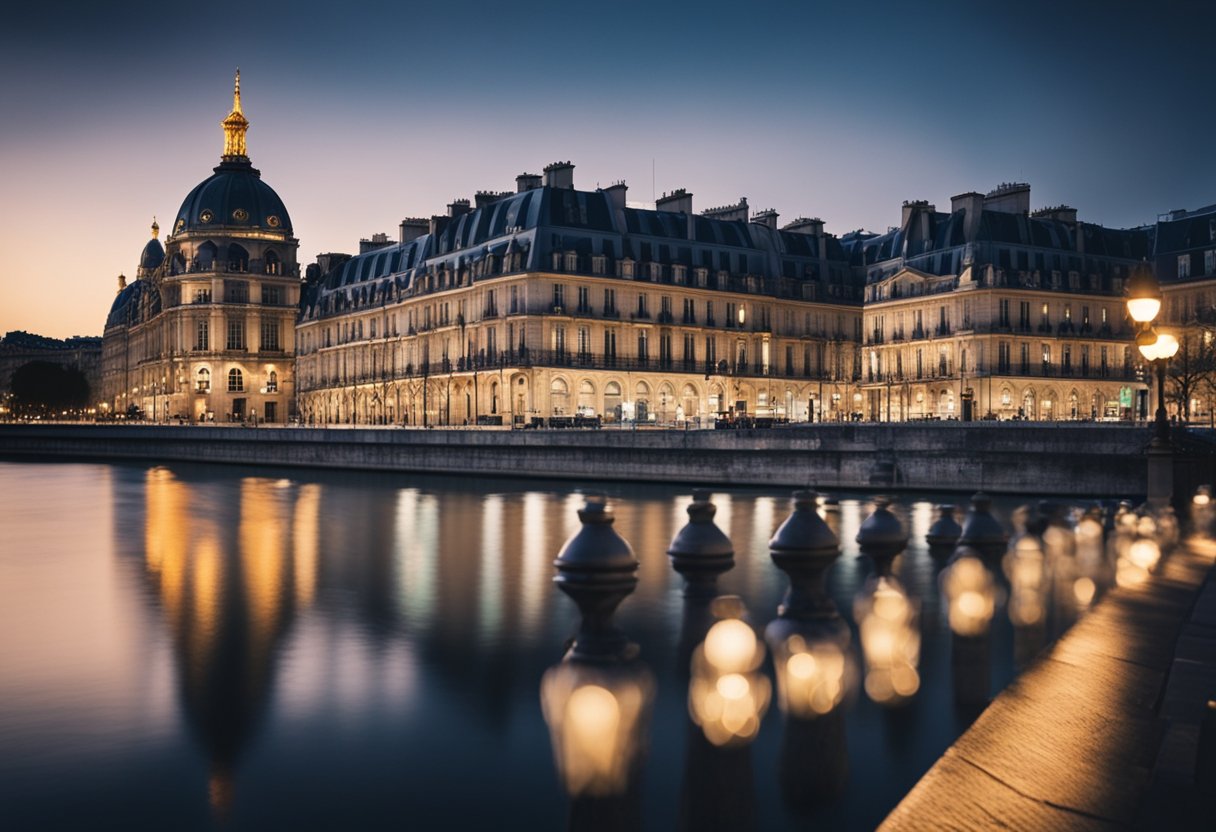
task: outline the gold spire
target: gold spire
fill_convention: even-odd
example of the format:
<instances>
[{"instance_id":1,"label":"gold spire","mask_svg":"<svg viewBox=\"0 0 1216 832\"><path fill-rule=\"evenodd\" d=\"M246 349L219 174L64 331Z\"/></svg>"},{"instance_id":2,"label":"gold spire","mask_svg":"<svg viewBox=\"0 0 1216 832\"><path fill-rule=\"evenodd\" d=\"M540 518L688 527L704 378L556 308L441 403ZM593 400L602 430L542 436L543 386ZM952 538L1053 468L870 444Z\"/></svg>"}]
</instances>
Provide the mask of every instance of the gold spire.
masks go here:
<instances>
[{"instance_id":1,"label":"gold spire","mask_svg":"<svg viewBox=\"0 0 1216 832\"><path fill-rule=\"evenodd\" d=\"M240 96L240 72L238 67L235 75L233 109L221 123L225 136L225 141L223 157L223 161L247 161L245 136L250 124L242 112Z\"/></svg>"},{"instance_id":2,"label":"gold spire","mask_svg":"<svg viewBox=\"0 0 1216 832\"><path fill-rule=\"evenodd\" d=\"M151 226L151 235L153 239L158 239L160 227L154 215L153 222Z\"/></svg>"}]
</instances>

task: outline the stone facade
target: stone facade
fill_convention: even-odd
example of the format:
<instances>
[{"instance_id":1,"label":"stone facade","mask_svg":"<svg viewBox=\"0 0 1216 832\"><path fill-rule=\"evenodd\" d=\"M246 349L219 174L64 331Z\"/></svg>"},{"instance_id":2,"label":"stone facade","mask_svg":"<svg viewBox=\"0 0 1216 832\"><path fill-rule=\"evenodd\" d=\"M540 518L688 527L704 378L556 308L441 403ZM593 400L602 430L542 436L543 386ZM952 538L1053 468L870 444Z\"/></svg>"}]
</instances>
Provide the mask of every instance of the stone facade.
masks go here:
<instances>
[{"instance_id":1,"label":"stone facade","mask_svg":"<svg viewBox=\"0 0 1216 832\"><path fill-rule=\"evenodd\" d=\"M971 192L954 198L949 213L923 202L906 203L900 226L883 235L852 234L844 240L866 281L862 382L868 417L882 421L930 418L1063 420L1067 419L1120 420L1143 414L1143 373L1124 306L1123 283L1132 267L1147 254L1149 235L1142 229L1114 230L1076 221L1076 211L1063 206L1030 213L1029 186L1013 183L982 196Z\"/></svg>"},{"instance_id":2,"label":"stone facade","mask_svg":"<svg viewBox=\"0 0 1216 832\"><path fill-rule=\"evenodd\" d=\"M857 287L839 244L812 220L777 229L775 213L765 223L691 213L691 194L681 191L663 198L655 211L626 206L623 185L587 193L573 188L573 166L562 162L546 169L545 178L522 176L517 193L480 193L476 209L460 200L424 228L408 220L396 244L368 248L307 287L298 327L299 410L304 422L427 425L569 423L582 418L614 422L709 425L715 422L845 420L862 403L856 387L861 310Z\"/></svg>"}]
</instances>

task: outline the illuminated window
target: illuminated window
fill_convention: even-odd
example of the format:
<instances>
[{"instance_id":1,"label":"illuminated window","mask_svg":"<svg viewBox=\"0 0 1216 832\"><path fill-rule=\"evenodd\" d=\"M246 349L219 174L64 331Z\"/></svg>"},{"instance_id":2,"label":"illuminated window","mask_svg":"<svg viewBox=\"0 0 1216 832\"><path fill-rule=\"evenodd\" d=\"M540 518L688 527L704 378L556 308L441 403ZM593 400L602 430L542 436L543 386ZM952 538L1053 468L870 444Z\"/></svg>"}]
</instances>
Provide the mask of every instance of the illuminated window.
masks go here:
<instances>
[{"instance_id":1,"label":"illuminated window","mask_svg":"<svg viewBox=\"0 0 1216 832\"><path fill-rule=\"evenodd\" d=\"M278 385L277 372L272 370L268 375L266 387L266 391L269 393L278 392Z\"/></svg>"},{"instance_id":2,"label":"illuminated window","mask_svg":"<svg viewBox=\"0 0 1216 832\"><path fill-rule=\"evenodd\" d=\"M208 392L211 386L210 373L209 369L203 368L197 372L196 388L198 392Z\"/></svg>"}]
</instances>

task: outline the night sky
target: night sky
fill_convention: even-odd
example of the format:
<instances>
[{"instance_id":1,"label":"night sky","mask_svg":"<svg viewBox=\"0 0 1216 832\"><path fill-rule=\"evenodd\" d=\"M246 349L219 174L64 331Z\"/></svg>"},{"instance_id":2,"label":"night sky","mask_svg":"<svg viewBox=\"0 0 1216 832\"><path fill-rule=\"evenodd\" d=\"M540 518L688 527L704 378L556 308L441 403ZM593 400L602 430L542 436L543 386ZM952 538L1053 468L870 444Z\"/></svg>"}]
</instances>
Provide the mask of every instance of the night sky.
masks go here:
<instances>
[{"instance_id":1,"label":"night sky","mask_svg":"<svg viewBox=\"0 0 1216 832\"><path fill-rule=\"evenodd\" d=\"M395 232L401 217L441 213L452 198L514 187L514 176L560 159L575 162L575 187L588 189L625 179L637 203L682 186L693 192L696 211L747 197L753 209L776 208L783 223L800 215L821 216L832 233L897 224L902 200L927 199L946 208L950 195L1019 179L1032 184L1032 208L1068 202L1084 220L1122 227L1151 223L1159 212L1216 203L1212 50L1216 4L1199 2L655 3L602 4L515 2L340 4L101 4L42 2L7 11L0 32L0 168L5 182L0 207L0 332L20 328L48 335L100 334L121 271L132 278L154 214L167 235L182 198L218 164L234 69L240 66L250 157L289 207L304 263L323 251L356 251L360 237Z\"/></svg>"}]
</instances>

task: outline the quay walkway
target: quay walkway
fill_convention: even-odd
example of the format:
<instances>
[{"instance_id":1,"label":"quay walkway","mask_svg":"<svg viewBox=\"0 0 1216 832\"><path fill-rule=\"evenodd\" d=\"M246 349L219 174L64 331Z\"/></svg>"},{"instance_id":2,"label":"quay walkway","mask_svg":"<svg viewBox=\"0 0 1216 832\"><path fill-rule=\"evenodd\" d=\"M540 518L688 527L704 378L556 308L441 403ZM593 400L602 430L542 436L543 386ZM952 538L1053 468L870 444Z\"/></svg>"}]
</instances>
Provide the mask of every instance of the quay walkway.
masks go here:
<instances>
[{"instance_id":1,"label":"quay walkway","mask_svg":"<svg viewBox=\"0 0 1216 832\"><path fill-rule=\"evenodd\" d=\"M1010 829L1097 830L1134 829L1213 829L1216 821L1216 782L1196 783L1195 774L1203 719L1213 723L1207 703L1216 697L1216 587L1212 555L1181 548L1164 561L1162 571L1141 586L1116 588L1002 692L886 818L881 830ZM1209 728L1204 749L1216 741Z\"/></svg>"}]
</instances>

